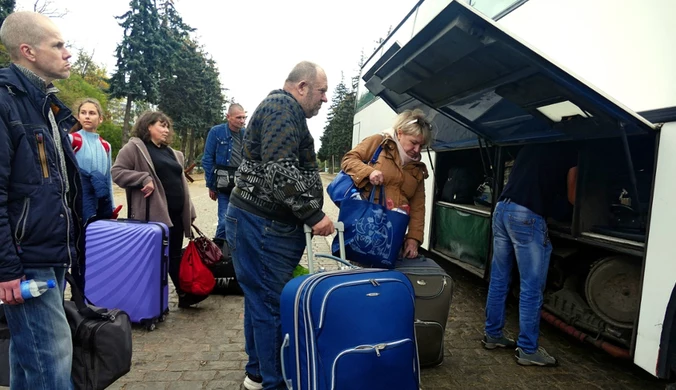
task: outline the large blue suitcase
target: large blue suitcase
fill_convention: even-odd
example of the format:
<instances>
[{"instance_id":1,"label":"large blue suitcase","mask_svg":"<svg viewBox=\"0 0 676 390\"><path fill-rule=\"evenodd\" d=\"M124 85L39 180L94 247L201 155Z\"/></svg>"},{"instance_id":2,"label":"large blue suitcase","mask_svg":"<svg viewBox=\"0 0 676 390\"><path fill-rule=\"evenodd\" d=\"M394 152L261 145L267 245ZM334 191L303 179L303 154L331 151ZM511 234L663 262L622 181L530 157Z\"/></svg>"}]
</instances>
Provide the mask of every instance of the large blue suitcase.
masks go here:
<instances>
[{"instance_id":1,"label":"large blue suitcase","mask_svg":"<svg viewBox=\"0 0 676 390\"><path fill-rule=\"evenodd\" d=\"M414 325L414 290L408 278L400 272L380 269L344 269L336 271L317 273L294 278L283 289L281 297L281 311L283 344L281 350L283 374L288 388L296 390L329 390L377 389L417 390L419 386L419 367ZM313 262L312 245L308 245L308 261Z\"/></svg>"}]
</instances>

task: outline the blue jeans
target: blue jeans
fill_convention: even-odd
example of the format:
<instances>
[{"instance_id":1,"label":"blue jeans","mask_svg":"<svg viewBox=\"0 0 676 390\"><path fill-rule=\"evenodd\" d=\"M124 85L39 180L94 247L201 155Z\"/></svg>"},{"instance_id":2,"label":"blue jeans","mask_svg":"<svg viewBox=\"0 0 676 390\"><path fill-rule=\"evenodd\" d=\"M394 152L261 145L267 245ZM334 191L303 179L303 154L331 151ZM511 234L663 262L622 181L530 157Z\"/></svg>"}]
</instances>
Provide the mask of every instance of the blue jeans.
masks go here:
<instances>
[{"instance_id":1,"label":"blue jeans","mask_svg":"<svg viewBox=\"0 0 676 390\"><path fill-rule=\"evenodd\" d=\"M216 231L214 238L218 238L225 239L226 235L225 219L229 203L229 195L218 192L217 194L218 210L218 223Z\"/></svg>"},{"instance_id":2,"label":"blue jeans","mask_svg":"<svg viewBox=\"0 0 676 390\"><path fill-rule=\"evenodd\" d=\"M486 306L486 315L485 332L490 337L497 338L502 337L505 320L505 305L510 283L512 269L515 256L520 278L519 315L519 326L520 330L517 345L527 353L537 352L540 322L540 312L543 302L543 294L546 282L552 248L545 219L539 215L522 206L507 200L497 204L493 216L493 253L489 288Z\"/></svg>"},{"instance_id":3,"label":"blue jeans","mask_svg":"<svg viewBox=\"0 0 676 390\"><path fill-rule=\"evenodd\" d=\"M293 271L302 257L305 247L304 231L301 225L290 225L266 219L240 209L234 206L229 206L226 218L226 237L232 253L234 266L238 281L244 293L245 301L244 323L245 349L249 357L246 369L249 374L262 376L264 390L286 389L281 372L280 350L282 342L280 311L280 295L285 284L292 279Z\"/></svg>"},{"instance_id":4,"label":"blue jeans","mask_svg":"<svg viewBox=\"0 0 676 390\"><path fill-rule=\"evenodd\" d=\"M56 288L47 290L43 295L26 300L22 305L3 305L11 335L10 348L10 389L51 390L73 389L71 380L72 348L71 332L63 309L63 288L66 268L26 268L24 272L27 279L43 280L56 279Z\"/></svg>"}]
</instances>

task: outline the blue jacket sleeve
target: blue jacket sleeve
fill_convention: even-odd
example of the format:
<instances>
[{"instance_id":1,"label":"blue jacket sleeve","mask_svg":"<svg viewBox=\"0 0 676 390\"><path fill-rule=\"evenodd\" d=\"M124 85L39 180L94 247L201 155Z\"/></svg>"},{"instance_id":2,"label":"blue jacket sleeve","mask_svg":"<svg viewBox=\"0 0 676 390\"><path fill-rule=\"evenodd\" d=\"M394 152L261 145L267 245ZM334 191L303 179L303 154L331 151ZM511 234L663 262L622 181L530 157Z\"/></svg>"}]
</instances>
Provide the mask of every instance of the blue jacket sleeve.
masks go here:
<instances>
[{"instance_id":1,"label":"blue jacket sleeve","mask_svg":"<svg viewBox=\"0 0 676 390\"><path fill-rule=\"evenodd\" d=\"M0 282L15 280L23 276L23 268L15 247L9 222L8 207L8 198L12 163L15 152L11 137L7 117L3 114L8 111L8 107L1 107L2 113L0 120Z\"/></svg>"},{"instance_id":2,"label":"blue jacket sleeve","mask_svg":"<svg viewBox=\"0 0 676 390\"><path fill-rule=\"evenodd\" d=\"M204 151L202 159L202 167L204 171L206 186L211 189L215 191L215 187L213 181L213 172L215 161L215 155L217 147L217 137L216 133L218 129L217 130L217 126L211 129L208 133Z\"/></svg>"}]
</instances>

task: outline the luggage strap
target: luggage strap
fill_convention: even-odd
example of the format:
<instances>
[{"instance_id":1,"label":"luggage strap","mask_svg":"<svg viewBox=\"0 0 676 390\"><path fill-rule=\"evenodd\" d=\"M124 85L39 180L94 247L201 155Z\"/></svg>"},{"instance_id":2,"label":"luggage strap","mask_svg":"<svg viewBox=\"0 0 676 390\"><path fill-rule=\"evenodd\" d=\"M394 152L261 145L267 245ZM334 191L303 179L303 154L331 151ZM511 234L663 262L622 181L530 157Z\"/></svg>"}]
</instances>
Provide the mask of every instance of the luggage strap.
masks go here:
<instances>
[{"instance_id":1,"label":"luggage strap","mask_svg":"<svg viewBox=\"0 0 676 390\"><path fill-rule=\"evenodd\" d=\"M68 272L66 272L65 277L66 280L71 287L71 292L72 298L70 299L74 302L79 313L85 318L110 320L111 318L110 314L99 313L93 310L91 307L87 306L86 302L92 303L87 299L75 280L73 276Z\"/></svg>"}]
</instances>

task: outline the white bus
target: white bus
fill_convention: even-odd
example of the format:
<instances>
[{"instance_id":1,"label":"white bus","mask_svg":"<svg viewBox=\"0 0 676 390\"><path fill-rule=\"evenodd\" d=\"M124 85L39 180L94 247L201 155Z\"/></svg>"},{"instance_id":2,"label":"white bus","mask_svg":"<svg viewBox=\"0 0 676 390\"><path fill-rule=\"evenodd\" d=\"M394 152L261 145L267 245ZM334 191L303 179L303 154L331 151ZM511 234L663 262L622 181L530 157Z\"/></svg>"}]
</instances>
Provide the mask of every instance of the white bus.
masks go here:
<instances>
[{"instance_id":1,"label":"white bus","mask_svg":"<svg viewBox=\"0 0 676 390\"><path fill-rule=\"evenodd\" d=\"M545 0L422 0L411 11L362 67L353 132L353 144L392 125L395 114L409 108L422 108L432 119L435 135L429 156L436 172L427 181L425 249L436 257L446 259L488 280L491 252L491 212L508 177L514 157L522 145L530 143L573 142L581 147L575 206L565 215L549 221L549 231L554 245L542 318L572 333L619 357L627 358L657 377L667 378L676 367L676 249L676 152L676 22L676 0L623 1ZM442 190L450 169L464 168L489 189L489 203L457 204L443 197Z\"/></svg>"}]
</instances>

